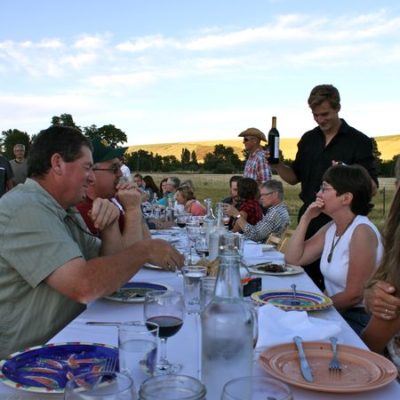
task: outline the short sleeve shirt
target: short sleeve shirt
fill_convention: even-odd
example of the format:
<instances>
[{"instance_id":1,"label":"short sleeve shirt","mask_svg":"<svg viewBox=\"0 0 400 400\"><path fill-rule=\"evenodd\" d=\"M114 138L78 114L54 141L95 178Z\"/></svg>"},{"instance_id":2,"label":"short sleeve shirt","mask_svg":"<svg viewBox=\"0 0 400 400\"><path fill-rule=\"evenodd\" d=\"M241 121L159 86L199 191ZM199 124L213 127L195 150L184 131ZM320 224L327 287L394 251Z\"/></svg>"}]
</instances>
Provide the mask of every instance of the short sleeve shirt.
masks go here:
<instances>
[{"instance_id":1,"label":"short sleeve shirt","mask_svg":"<svg viewBox=\"0 0 400 400\"><path fill-rule=\"evenodd\" d=\"M373 180L378 183L377 176L376 163L373 154L373 148L371 139L369 137L348 125L343 119L339 131L326 147L325 144L325 136L319 127L305 133L300 140L298 144L298 149L295 160L292 165L292 167L298 179L301 183L301 190L300 197L305 204L308 205L315 200L315 196L322 182L322 177L325 172L332 164L333 160L343 162L348 165L355 164L359 164L366 168Z\"/></svg>"},{"instance_id":2,"label":"short sleeve shirt","mask_svg":"<svg viewBox=\"0 0 400 400\"><path fill-rule=\"evenodd\" d=\"M45 283L45 279L56 269L72 259L81 257L88 260L99 255L100 241L84 232L86 227L76 208L65 210L34 180L28 179L24 185L19 185L0 199L0 357L29 346L43 344L85 309L84 305L74 302L53 289Z\"/></svg>"},{"instance_id":3,"label":"short sleeve shirt","mask_svg":"<svg viewBox=\"0 0 400 400\"><path fill-rule=\"evenodd\" d=\"M247 213L247 221L248 223L253 225L255 224L262 219L263 215L261 206L259 204L256 200L252 199L248 199L243 202L239 209L239 211L243 211Z\"/></svg>"},{"instance_id":4,"label":"short sleeve shirt","mask_svg":"<svg viewBox=\"0 0 400 400\"><path fill-rule=\"evenodd\" d=\"M271 179L272 174L266 157L266 153L263 149L259 149L251 154L248 158L245 165L244 172L243 176L254 179L258 184L265 182Z\"/></svg>"}]
</instances>

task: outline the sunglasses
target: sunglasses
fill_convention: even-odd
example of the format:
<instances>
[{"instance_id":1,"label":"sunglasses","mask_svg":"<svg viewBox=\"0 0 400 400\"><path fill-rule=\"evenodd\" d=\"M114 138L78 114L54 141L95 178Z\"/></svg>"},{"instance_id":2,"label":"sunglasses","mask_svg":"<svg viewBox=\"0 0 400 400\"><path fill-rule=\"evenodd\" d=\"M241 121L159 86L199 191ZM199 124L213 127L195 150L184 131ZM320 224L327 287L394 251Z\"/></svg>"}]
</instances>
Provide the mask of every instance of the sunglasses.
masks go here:
<instances>
[{"instance_id":1,"label":"sunglasses","mask_svg":"<svg viewBox=\"0 0 400 400\"><path fill-rule=\"evenodd\" d=\"M247 137L246 136L243 140L243 142L247 142L251 140L251 138Z\"/></svg>"}]
</instances>

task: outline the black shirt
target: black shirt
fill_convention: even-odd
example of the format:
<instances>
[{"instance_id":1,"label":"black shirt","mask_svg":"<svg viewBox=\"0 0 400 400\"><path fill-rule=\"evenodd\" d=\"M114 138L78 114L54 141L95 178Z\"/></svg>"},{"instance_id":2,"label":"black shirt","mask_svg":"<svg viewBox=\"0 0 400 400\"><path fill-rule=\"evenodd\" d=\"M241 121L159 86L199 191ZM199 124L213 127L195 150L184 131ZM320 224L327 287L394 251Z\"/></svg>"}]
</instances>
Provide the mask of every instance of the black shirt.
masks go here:
<instances>
[{"instance_id":1,"label":"black shirt","mask_svg":"<svg viewBox=\"0 0 400 400\"><path fill-rule=\"evenodd\" d=\"M324 173L332 164L333 160L342 162L349 165L354 164L359 164L366 168L373 180L378 184L375 159L373 155L373 148L371 139L369 137L348 125L343 119L338 132L329 143L326 147L325 144L325 136L319 127L305 133L300 140L298 144L298 149L295 160L292 167L298 179L301 183L301 192L299 196L304 203L303 208L313 202L322 182L322 177Z\"/></svg>"}]
</instances>

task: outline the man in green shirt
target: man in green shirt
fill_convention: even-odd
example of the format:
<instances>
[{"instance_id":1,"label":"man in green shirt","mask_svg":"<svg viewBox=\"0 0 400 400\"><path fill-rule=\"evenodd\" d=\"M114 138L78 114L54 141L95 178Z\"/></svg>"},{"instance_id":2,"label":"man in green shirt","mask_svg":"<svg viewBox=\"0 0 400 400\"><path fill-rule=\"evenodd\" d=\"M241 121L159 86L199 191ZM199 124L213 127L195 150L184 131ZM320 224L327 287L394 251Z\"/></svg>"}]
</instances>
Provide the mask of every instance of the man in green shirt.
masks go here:
<instances>
[{"instance_id":1,"label":"man in green shirt","mask_svg":"<svg viewBox=\"0 0 400 400\"><path fill-rule=\"evenodd\" d=\"M142 240L126 248L120 240L115 240L119 213L115 205L106 199L94 199L91 215L94 225L103 232L101 241L89 232L79 213L74 206L85 198L88 186L94 182L93 162L90 142L80 131L73 128L56 126L39 133L32 147L28 161L29 177L24 185L20 185L0 199L0 358L30 346L44 344L82 311L88 302L112 293L125 283L147 262L169 269L183 265L183 256L163 240Z\"/></svg>"}]
</instances>

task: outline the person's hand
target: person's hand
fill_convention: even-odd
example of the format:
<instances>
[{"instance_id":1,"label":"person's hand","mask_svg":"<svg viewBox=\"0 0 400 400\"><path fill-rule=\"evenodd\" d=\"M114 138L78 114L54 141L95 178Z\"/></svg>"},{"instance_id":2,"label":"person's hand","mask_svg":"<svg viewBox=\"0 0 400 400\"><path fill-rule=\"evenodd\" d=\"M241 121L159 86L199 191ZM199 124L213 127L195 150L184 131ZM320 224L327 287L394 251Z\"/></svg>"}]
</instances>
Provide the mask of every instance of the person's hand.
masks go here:
<instances>
[{"instance_id":1,"label":"person's hand","mask_svg":"<svg viewBox=\"0 0 400 400\"><path fill-rule=\"evenodd\" d=\"M391 320L397 318L400 314L400 298L396 297L394 294L396 290L392 285L383 281L379 281L372 286L372 287L365 290L364 293L364 301L367 308L375 317L386 320Z\"/></svg>"},{"instance_id":2,"label":"person's hand","mask_svg":"<svg viewBox=\"0 0 400 400\"><path fill-rule=\"evenodd\" d=\"M178 268L179 269L183 266L184 262L184 256L166 241L159 239L148 240L149 244L149 249L150 263L161 267L167 270L174 271Z\"/></svg>"},{"instance_id":3,"label":"person's hand","mask_svg":"<svg viewBox=\"0 0 400 400\"><path fill-rule=\"evenodd\" d=\"M320 198L316 198L316 200L309 205L303 215L306 218L311 219L315 218L322 213L324 206L324 201Z\"/></svg>"},{"instance_id":4,"label":"person's hand","mask_svg":"<svg viewBox=\"0 0 400 400\"><path fill-rule=\"evenodd\" d=\"M89 215L93 222L95 228L101 231L109 227L117 221L120 215L120 211L117 206L107 199L96 198L93 202Z\"/></svg>"},{"instance_id":5,"label":"person's hand","mask_svg":"<svg viewBox=\"0 0 400 400\"><path fill-rule=\"evenodd\" d=\"M116 186L117 190L116 197L121 204L125 211L132 209L136 209L140 208L141 203L142 199L142 194L139 189L135 188L132 183L121 183Z\"/></svg>"},{"instance_id":6,"label":"person's hand","mask_svg":"<svg viewBox=\"0 0 400 400\"><path fill-rule=\"evenodd\" d=\"M239 211L232 205L228 204L224 204L223 206L224 210L224 213L230 216L235 217L239 214Z\"/></svg>"}]
</instances>

